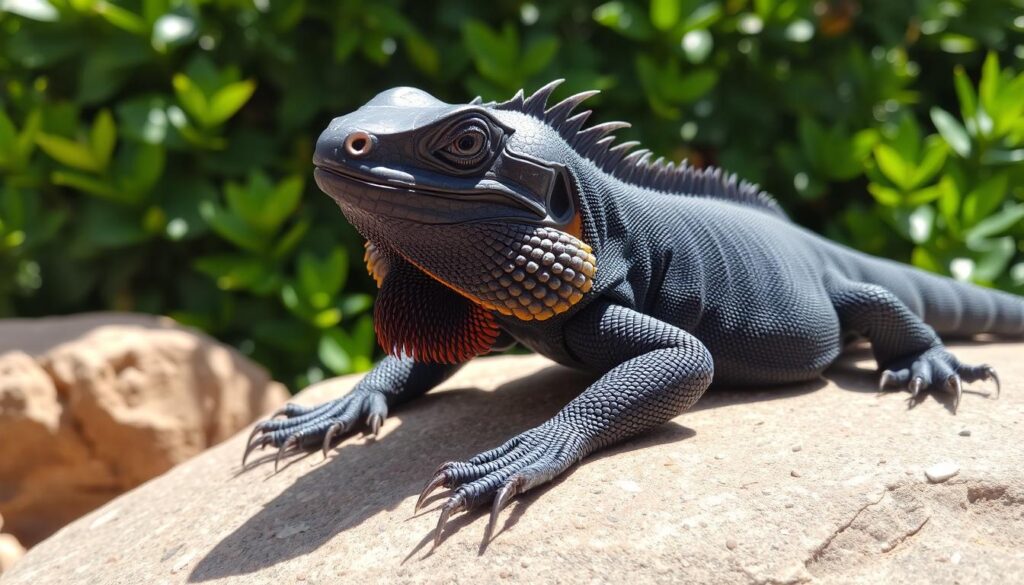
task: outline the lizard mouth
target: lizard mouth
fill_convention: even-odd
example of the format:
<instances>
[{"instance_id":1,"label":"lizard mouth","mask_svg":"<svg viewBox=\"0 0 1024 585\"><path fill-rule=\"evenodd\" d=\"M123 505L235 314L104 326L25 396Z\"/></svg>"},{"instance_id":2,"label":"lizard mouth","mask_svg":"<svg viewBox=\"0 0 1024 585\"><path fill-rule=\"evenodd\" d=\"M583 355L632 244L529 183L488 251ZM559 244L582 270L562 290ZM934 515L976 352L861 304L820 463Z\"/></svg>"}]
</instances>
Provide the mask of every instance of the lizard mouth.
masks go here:
<instances>
[{"instance_id":1,"label":"lizard mouth","mask_svg":"<svg viewBox=\"0 0 1024 585\"><path fill-rule=\"evenodd\" d=\"M483 221L504 220L531 223L542 221L546 215L546 210L526 195L509 188L500 182L488 179L459 179L445 178L443 187L429 177L413 175L404 171L383 167L367 167L356 170L325 164L315 164L314 177L319 188L337 202L344 212L348 209L427 224L455 224Z\"/></svg>"}]
</instances>

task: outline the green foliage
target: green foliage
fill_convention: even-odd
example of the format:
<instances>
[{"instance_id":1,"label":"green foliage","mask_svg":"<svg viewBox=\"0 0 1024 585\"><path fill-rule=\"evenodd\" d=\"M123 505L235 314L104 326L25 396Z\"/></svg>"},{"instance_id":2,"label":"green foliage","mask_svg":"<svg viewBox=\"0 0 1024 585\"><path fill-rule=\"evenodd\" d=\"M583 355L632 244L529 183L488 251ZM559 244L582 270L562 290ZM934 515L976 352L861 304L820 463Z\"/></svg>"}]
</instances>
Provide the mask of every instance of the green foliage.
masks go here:
<instances>
[{"instance_id":1,"label":"green foliage","mask_svg":"<svg viewBox=\"0 0 1024 585\"><path fill-rule=\"evenodd\" d=\"M498 2L381 0L276 1L184 0L7 0L0 16L0 314L28 316L89 310L132 310L168 314L234 344L296 387L329 375L367 369L378 356L370 313L374 286L362 267L362 241L310 179L312 145L331 117L350 111L386 87L414 84L450 101L505 99L521 87L531 90L556 76L568 79L558 95L597 87L607 92L592 100L601 121L623 118L635 126L624 134L668 157L724 166L774 192L798 221L855 247L959 278L1024 294L1024 0L923 0L899 2L852 0L615 0L595 5L575 0Z\"/></svg>"}]
</instances>

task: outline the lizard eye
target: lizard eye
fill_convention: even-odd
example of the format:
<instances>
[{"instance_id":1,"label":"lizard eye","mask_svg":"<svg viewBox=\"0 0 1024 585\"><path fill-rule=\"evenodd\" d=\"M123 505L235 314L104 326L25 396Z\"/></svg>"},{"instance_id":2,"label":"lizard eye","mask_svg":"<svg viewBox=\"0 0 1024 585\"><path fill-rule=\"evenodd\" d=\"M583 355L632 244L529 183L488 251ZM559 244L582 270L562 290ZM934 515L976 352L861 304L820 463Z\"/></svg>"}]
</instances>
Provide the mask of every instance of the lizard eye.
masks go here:
<instances>
[{"instance_id":1,"label":"lizard eye","mask_svg":"<svg viewBox=\"0 0 1024 585\"><path fill-rule=\"evenodd\" d=\"M466 123L455 128L442 142L437 154L447 162L463 168L473 167L482 161L489 154L490 136L480 120L471 120Z\"/></svg>"}]
</instances>

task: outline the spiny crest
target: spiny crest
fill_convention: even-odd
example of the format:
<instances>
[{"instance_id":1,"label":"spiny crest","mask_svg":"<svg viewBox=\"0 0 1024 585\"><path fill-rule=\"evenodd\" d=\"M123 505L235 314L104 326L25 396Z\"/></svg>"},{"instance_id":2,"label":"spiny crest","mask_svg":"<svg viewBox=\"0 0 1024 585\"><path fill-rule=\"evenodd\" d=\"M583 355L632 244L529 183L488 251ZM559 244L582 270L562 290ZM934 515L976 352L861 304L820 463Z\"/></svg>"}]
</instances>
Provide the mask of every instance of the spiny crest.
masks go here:
<instances>
[{"instance_id":1,"label":"spiny crest","mask_svg":"<svg viewBox=\"0 0 1024 585\"><path fill-rule=\"evenodd\" d=\"M469 103L499 110L520 112L537 118L556 131L580 154L593 162L601 169L622 181L653 190L692 196L718 198L758 207L786 218L785 213L776 201L758 186L714 167L699 169L692 166L685 160L677 165L660 158L650 162L652 154L648 149L632 150L641 143L632 140L615 144L614 131L631 127L629 123L617 121L603 123L584 128L583 125L592 112L588 110L572 115L574 109L587 99L599 93L595 90L577 93L548 108L547 103L552 93L565 80L559 79L546 84L527 98L521 89L510 99L504 102L483 104L479 96Z\"/></svg>"}]
</instances>

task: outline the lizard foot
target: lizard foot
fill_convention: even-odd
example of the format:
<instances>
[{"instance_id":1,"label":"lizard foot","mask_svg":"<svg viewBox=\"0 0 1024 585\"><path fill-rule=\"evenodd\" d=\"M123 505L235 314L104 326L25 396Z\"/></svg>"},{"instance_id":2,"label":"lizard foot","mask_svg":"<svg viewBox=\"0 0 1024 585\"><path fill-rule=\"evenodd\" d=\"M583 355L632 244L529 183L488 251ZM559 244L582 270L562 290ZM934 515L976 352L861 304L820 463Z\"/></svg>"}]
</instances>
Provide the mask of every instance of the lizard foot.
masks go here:
<instances>
[{"instance_id":1,"label":"lizard foot","mask_svg":"<svg viewBox=\"0 0 1024 585\"><path fill-rule=\"evenodd\" d=\"M911 400L916 400L922 390L940 389L953 395L953 413L957 411L962 395L964 382L970 383L980 380L994 380L996 387L996 398L1000 391L999 377L993 368L984 364L976 366L963 364L943 346L936 346L922 352L893 360L883 369L879 384L880 389L906 387L911 393Z\"/></svg>"},{"instance_id":2,"label":"lizard foot","mask_svg":"<svg viewBox=\"0 0 1024 585\"><path fill-rule=\"evenodd\" d=\"M360 420L364 420L375 436L389 412L384 395L376 391L355 391L346 396L314 407L306 407L290 403L279 410L269 419L256 424L251 434L242 459L242 467L245 468L247 458L255 449L270 446L279 448L275 460L275 472L283 455L293 450L308 450L320 447L326 456L330 448L346 433L354 429Z\"/></svg>"},{"instance_id":3,"label":"lizard foot","mask_svg":"<svg viewBox=\"0 0 1024 585\"><path fill-rule=\"evenodd\" d=\"M416 504L417 512L431 493L442 486L453 491L440 508L440 516L434 535L434 547L440 543L444 527L451 515L491 502L492 509L484 541L490 540L502 509L517 495L553 479L585 455L585 440L577 433L567 428L565 424L549 422L516 436L499 447L462 462L447 462L440 467L421 493Z\"/></svg>"}]
</instances>

